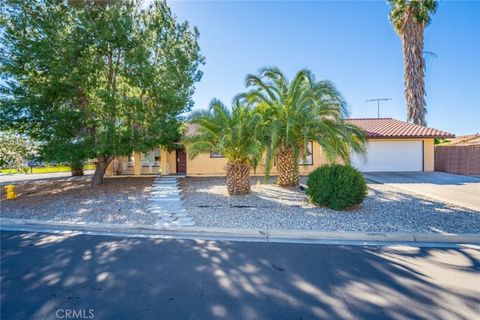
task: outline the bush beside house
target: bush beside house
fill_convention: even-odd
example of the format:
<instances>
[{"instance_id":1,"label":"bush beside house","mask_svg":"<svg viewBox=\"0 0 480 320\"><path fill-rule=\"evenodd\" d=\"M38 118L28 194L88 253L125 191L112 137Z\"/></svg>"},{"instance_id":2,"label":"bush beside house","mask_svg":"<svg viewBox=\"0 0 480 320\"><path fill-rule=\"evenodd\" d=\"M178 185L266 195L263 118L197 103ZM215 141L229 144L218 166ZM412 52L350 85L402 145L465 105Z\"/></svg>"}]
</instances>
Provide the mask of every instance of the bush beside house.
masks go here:
<instances>
[{"instance_id":1,"label":"bush beside house","mask_svg":"<svg viewBox=\"0 0 480 320\"><path fill-rule=\"evenodd\" d=\"M330 164L321 167L313 171L309 176L307 182L308 189L307 194L311 202L320 205L328 207L335 210L343 210L352 207L361 203L367 194L367 186L363 176L360 171L348 165Z\"/></svg>"}]
</instances>

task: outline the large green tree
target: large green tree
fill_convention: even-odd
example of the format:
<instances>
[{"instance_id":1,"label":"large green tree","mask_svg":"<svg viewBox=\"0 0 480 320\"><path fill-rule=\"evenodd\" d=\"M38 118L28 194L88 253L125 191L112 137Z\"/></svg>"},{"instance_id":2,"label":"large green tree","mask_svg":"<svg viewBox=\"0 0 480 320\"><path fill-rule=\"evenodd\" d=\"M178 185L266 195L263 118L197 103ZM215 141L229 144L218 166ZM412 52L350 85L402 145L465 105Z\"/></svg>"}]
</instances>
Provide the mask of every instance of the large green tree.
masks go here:
<instances>
[{"instance_id":1,"label":"large green tree","mask_svg":"<svg viewBox=\"0 0 480 320\"><path fill-rule=\"evenodd\" d=\"M102 183L105 170L115 155L126 155L134 151L144 151L159 145L170 147L179 136L180 115L191 107L194 83L202 78L198 67L203 61L197 41L199 34L195 28L190 28L187 22L179 23L164 1L155 1L147 8L143 9L140 1L125 0L97 1L15 0L2 0L1 72L5 80L1 87L0 126L26 133L35 139L43 142L42 155L49 160L80 163L88 159L96 159L97 166L92 181L93 185Z\"/></svg>"},{"instance_id":2,"label":"large green tree","mask_svg":"<svg viewBox=\"0 0 480 320\"><path fill-rule=\"evenodd\" d=\"M10 132L4 132L0 131L0 169L15 169L20 171L25 168L25 161L36 156L37 144L27 137L23 136Z\"/></svg>"},{"instance_id":3,"label":"large green tree","mask_svg":"<svg viewBox=\"0 0 480 320\"><path fill-rule=\"evenodd\" d=\"M426 121L425 117L426 111L424 74L425 70L424 47L424 31L426 27L431 21L431 17L435 12L439 3L434 0L389 0L391 8L390 15L390 19L396 32L401 38L403 49L405 92L405 96L407 104L407 117L408 121L421 125L426 125Z\"/></svg>"},{"instance_id":4,"label":"large green tree","mask_svg":"<svg viewBox=\"0 0 480 320\"><path fill-rule=\"evenodd\" d=\"M283 73L277 68L265 68L260 71L258 75L247 75L246 84L252 90L246 94L250 103L255 104L263 119L260 136L267 151L266 156L266 176L269 176L273 162L276 158L278 176L277 183L282 186L294 186L299 184L299 160L306 157L308 142L313 141L318 142L324 154L329 161L343 160L345 162L349 162L351 152L364 153L365 137L361 129L346 122L347 106L340 93L330 81L316 81L312 73L307 69L299 71L290 83Z\"/></svg>"},{"instance_id":5,"label":"large green tree","mask_svg":"<svg viewBox=\"0 0 480 320\"><path fill-rule=\"evenodd\" d=\"M263 147L258 139L256 134L262 117L253 109L248 107L239 99L235 99L231 110L218 100L214 99L211 103L209 109L194 112L191 116L190 123L198 128L196 133L185 140L189 143L189 154L192 159L202 153L213 152L223 155L227 161L226 167L227 175L227 188L230 195L246 194L250 192L251 186L250 174L252 169L257 165L262 156Z\"/></svg>"}]
</instances>

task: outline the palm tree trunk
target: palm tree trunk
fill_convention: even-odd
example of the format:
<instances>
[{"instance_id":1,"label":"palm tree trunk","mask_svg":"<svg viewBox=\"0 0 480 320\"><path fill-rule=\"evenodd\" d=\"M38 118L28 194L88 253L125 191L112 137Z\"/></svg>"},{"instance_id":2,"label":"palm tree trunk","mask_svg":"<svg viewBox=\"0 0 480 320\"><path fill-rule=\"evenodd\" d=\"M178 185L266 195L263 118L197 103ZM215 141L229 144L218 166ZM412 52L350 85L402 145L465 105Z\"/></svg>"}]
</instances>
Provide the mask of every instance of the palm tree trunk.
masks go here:
<instances>
[{"instance_id":1,"label":"palm tree trunk","mask_svg":"<svg viewBox=\"0 0 480 320\"><path fill-rule=\"evenodd\" d=\"M423 32L425 27L424 24L419 23L414 20L413 14L410 14L406 19L401 35L403 48L404 68L405 94L407 105L407 120L416 124L422 125L426 125L425 116L426 112L424 74L424 59L423 55L424 49L424 45Z\"/></svg>"},{"instance_id":2,"label":"palm tree trunk","mask_svg":"<svg viewBox=\"0 0 480 320\"><path fill-rule=\"evenodd\" d=\"M247 163L239 161L232 161L227 163L227 188L229 195L242 195L250 193L251 187L250 174L251 168Z\"/></svg>"},{"instance_id":3,"label":"palm tree trunk","mask_svg":"<svg viewBox=\"0 0 480 320\"><path fill-rule=\"evenodd\" d=\"M299 184L299 177L298 166L295 166L295 162L296 160L294 154L293 147L287 148L280 148L277 154L277 161L278 175L277 184L283 187L296 186Z\"/></svg>"}]
</instances>

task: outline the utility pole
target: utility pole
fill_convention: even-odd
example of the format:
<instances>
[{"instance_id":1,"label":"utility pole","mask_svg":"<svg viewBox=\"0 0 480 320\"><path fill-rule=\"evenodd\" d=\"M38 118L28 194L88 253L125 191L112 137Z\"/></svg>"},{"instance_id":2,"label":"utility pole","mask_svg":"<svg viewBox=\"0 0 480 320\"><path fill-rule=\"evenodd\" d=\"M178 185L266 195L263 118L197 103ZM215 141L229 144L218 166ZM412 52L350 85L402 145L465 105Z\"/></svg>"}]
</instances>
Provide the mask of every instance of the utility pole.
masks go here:
<instances>
[{"instance_id":1,"label":"utility pole","mask_svg":"<svg viewBox=\"0 0 480 320\"><path fill-rule=\"evenodd\" d=\"M370 99L365 101L368 102L372 102L376 101L377 103L377 118L380 118L380 101L384 101L393 100L390 98L374 98L376 99Z\"/></svg>"}]
</instances>

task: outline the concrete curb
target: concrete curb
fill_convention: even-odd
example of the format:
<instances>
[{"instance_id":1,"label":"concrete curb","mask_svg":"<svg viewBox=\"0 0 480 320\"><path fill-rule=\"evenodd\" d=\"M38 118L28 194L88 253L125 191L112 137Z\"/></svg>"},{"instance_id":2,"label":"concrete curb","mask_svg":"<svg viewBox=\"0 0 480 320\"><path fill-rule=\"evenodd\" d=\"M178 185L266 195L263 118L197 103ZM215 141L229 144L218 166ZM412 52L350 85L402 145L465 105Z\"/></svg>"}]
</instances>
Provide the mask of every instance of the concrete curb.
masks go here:
<instances>
[{"instance_id":1,"label":"concrete curb","mask_svg":"<svg viewBox=\"0 0 480 320\"><path fill-rule=\"evenodd\" d=\"M92 234L107 235L173 238L182 239L217 240L265 242L300 243L349 243L353 242L368 243L422 243L467 244L480 244L480 234L414 233L404 233L396 232L390 233L368 232L333 232L298 230L261 230L236 228L193 227L142 225L128 225L97 223L76 223L60 221L56 222L50 222L37 220L0 218L0 230L32 231L37 232L62 232L71 231Z\"/></svg>"}]
</instances>

